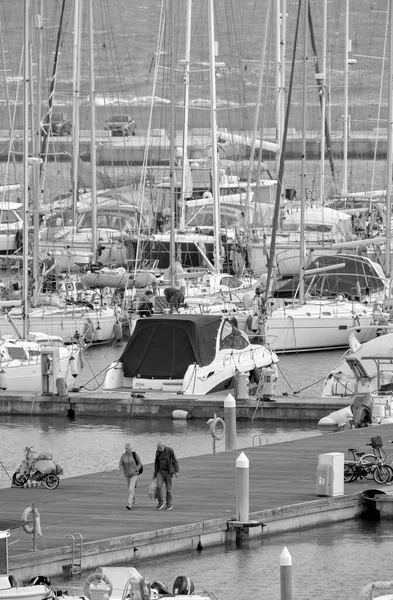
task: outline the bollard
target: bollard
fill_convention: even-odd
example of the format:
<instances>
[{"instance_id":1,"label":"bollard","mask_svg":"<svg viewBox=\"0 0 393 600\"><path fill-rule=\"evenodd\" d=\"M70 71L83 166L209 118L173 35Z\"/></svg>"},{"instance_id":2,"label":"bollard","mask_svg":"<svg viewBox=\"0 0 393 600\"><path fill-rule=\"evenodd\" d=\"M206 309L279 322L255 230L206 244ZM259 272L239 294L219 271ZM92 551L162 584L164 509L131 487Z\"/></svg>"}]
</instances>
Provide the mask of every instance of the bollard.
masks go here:
<instances>
[{"instance_id":1,"label":"bollard","mask_svg":"<svg viewBox=\"0 0 393 600\"><path fill-rule=\"evenodd\" d=\"M292 558L287 548L285 546L280 556L280 586L281 594L280 596L281 600L292 600Z\"/></svg>"},{"instance_id":2,"label":"bollard","mask_svg":"<svg viewBox=\"0 0 393 600\"><path fill-rule=\"evenodd\" d=\"M236 460L236 519L240 522L249 522L249 461L246 455L242 452Z\"/></svg>"},{"instance_id":3,"label":"bollard","mask_svg":"<svg viewBox=\"0 0 393 600\"><path fill-rule=\"evenodd\" d=\"M235 390L236 388L236 400L249 400L249 372L241 372L237 371L235 377L236 385Z\"/></svg>"},{"instance_id":4,"label":"bollard","mask_svg":"<svg viewBox=\"0 0 393 600\"><path fill-rule=\"evenodd\" d=\"M225 450L231 450L236 448L236 439L237 435L236 428L236 402L234 398L231 394L228 394L224 401L224 419L226 427L225 430Z\"/></svg>"}]
</instances>

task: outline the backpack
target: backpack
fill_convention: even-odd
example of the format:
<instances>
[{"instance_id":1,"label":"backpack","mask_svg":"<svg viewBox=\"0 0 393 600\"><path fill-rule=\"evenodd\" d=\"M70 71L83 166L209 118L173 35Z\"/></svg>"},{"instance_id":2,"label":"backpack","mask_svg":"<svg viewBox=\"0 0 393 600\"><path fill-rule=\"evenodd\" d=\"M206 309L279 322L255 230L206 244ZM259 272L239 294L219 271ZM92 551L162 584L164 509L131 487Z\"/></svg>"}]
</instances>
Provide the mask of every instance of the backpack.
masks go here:
<instances>
[{"instance_id":1,"label":"backpack","mask_svg":"<svg viewBox=\"0 0 393 600\"><path fill-rule=\"evenodd\" d=\"M139 474L140 476L143 472L143 465L141 461L139 461L140 463L140 467ZM139 462L137 461L137 457L135 452L132 452L132 454L133 458L136 463Z\"/></svg>"}]
</instances>

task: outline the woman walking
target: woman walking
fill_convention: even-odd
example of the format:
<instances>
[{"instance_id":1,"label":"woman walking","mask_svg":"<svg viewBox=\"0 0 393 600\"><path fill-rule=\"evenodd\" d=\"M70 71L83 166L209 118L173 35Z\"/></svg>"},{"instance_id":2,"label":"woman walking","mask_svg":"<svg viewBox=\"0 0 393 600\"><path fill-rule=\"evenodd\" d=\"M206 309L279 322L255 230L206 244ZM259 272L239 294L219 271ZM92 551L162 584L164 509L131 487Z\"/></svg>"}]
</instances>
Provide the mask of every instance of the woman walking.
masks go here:
<instances>
[{"instance_id":1,"label":"woman walking","mask_svg":"<svg viewBox=\"0 0 393 600\"><path fill-rule=\"evenodd\" d=\"M118 474L123 473L125 477L128 491L128 501L126 505L126 509L131 510L136 503L135 491L138 475L142 467L141 461L137 453L132 451L132 447L129 443L125 443L125 452L121 456L119 461Z\"/></svg>"}]
</instances>

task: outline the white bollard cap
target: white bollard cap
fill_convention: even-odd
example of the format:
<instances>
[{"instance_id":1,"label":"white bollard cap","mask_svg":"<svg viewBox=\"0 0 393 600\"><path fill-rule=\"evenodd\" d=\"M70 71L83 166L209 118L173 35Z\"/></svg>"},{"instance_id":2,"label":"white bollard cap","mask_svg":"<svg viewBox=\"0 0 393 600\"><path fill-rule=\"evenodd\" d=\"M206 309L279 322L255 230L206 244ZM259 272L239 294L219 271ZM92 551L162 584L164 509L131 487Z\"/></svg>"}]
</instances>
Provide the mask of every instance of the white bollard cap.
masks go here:
<instances>
[{"instance_id":1,"label":"white bollard cap","mask_svg":"<svg viewBox=\"0 0 393 600\"><path fill-rule=\"evenodd\" d=\"M224 400L224 407L231 408L236 407L236 401L232 394L228 394Z\"/></svg>"},{"instance_id":2,"label":"white bollard cap","mask_svg":"<svg viewBox=\"0 0 393 600\"><path fill-rule=\"evenodd\" d=\"M291 555L288 550L285 546L280 556L280 566L291 566L292 564L292 559Z\"/></svg>"},{"instance_id":3,"label":"white bollard cap","mask_svg":"<svg viewBox=\"0 0 393 600\"><path fill-rule=\"evenodd\" d=\"M246 455L245 455L243 451L239 456L236 461L236 468L249 468L249 461Z\"/></svg>"}]
</instances>

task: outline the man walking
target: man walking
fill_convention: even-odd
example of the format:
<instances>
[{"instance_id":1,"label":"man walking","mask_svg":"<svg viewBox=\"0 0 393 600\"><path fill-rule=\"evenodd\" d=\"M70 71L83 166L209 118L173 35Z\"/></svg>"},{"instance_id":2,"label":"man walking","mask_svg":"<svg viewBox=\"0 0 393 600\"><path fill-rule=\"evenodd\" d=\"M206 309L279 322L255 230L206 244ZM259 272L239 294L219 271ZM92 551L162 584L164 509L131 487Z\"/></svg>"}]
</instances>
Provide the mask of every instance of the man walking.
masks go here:
<instances>
[{"instance_id":1,"label":"man walking","mask_svg":"<svg viewBox=\"0 0 393 600\"><path fill-rule=\"evenodd\" d=\"M172 484L173 474L177 478L179 474L179 465L173 449L164 445L161 441L157 443L157 448L154 467L154 475L157 479L157 497L158 501L157 510L161 510L164 508L163 491L163 486L165 483L166 493L166 501L165 510L172 510Z\"/></svg>"}]
</instances>

